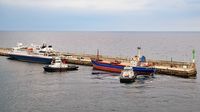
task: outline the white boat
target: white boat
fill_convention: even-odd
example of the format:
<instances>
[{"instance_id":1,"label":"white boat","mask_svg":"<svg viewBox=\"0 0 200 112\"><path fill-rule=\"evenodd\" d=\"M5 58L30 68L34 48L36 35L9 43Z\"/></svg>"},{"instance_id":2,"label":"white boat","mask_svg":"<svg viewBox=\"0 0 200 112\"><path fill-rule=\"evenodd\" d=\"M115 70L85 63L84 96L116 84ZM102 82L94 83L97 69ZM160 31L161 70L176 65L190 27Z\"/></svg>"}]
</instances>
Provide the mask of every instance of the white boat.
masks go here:
<instances>
[{"instance_id":1,"label":"white boat","mask_svg":"<svg viewBox=\"0 0 200 112\"><path fill-rule=\"evenodd\" d=\"M50 44L48 47L46 44L41 45L43 46L35 45L31 44L31 46L23 46L23 44L19 43L16 48L15 46L12 51L9 53L8 54L9 58L22 61L32 62L41 63L45 63L50 64L52 60L53 57L52 57L55 52Z\"/></svg>"},{"instance_id":2,"label":"white boat","mask_svg":"<svg viewBox=\"0 0 200 112\"><path fill-rule=\"evenodd\" d=\"M128 66L124 67L124 68L121 73L120 76L120 83L130 83L135 81L136 75L134 74L133 67L129 66Z\"/></svg>"}]
</instances>

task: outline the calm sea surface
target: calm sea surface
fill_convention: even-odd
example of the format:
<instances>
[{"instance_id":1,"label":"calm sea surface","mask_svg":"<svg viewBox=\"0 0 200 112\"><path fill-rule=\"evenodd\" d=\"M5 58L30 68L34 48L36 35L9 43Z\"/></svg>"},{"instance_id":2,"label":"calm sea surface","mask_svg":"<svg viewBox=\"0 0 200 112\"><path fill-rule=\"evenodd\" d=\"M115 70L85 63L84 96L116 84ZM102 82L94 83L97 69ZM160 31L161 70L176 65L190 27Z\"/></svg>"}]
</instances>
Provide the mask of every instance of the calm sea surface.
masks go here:
<instances>
[{"instance_id":1,"label":"calm sea surface","mask_svg":"<svg viewBox=\"0 0 200 112\"><path fill-rule=\"evenodd\" d=\"M101 75L92 75L92 67L80 66L80 70L76 71L60 73L44 73L42 67L45 65L9 60L5 57L0 57L0 112L200 112L200 78L194 79L186 79L163 75L155 75L155 77L147 80L138 80L134 83L130 84L120 84L117 74L110 73ZM97 49L99 49L101 54L105 55L126 57L130 57L136 55L136 47L141 46L142 48L142 54L151 59L160 59L169 60L171 59L181 61L191 61L192 53L192 49L196 49L196 57L197 69L200 68L199 64L200 46L200 32L119 32L0 32L0 47L11 47L15 46L17 42L21 42L25 44L38 44L47 43L53 45L54 49L61 51L69 52L90 53L95 54Z\"/></svg>"}]
</instances>

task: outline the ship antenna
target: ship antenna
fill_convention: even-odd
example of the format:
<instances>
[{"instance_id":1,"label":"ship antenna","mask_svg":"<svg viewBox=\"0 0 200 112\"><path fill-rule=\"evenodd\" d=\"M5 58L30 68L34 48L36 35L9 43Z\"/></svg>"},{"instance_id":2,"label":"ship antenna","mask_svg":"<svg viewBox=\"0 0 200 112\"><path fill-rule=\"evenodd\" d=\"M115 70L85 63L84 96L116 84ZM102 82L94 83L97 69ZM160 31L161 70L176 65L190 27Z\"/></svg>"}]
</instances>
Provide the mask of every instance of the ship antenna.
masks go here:
<instances>
[{"instance_id":1,"label":"ship antenna","mask_svg":"<svg viewBox=\"0 0 200 112\"><path fill-rule=\"evenodd\" d=\"M99 60L99 49L97 49L97 60Z\"/></svg>"}]
</instances>

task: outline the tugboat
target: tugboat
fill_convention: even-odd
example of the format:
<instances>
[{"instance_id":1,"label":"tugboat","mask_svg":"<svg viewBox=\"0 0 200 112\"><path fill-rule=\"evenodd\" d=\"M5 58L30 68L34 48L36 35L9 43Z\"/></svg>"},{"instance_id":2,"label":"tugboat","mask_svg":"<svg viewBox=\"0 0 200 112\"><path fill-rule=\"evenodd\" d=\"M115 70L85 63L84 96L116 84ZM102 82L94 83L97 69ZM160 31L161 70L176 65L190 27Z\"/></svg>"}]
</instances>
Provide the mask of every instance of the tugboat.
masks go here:
<instances>
[{"instance_id":1,"label":"tugboat","mask_svg":"<svg viewBox=\"0 0 200 112\"><path fill-rule=\"evenodd\" d=\"M53 60L51 64L43 67L44 69L44 71L49 72L62 72L67 71L78 70L78 66L74 65L69 65L62 62L61 58L57 57L56 56L55 60Z\"/></svg>"},{"instance_id":2,"label":"tugboat","mask_svg":"<svg viewBox=\"0 0 200 112\"><path fill-rule=\"evenodd\" d=\"M136 77L133 71L133 68L131 66L128 66L124 67L124 68L121 73L120 76L120 83L131 83L135 81Z\"/></svg>"}]
</instances>

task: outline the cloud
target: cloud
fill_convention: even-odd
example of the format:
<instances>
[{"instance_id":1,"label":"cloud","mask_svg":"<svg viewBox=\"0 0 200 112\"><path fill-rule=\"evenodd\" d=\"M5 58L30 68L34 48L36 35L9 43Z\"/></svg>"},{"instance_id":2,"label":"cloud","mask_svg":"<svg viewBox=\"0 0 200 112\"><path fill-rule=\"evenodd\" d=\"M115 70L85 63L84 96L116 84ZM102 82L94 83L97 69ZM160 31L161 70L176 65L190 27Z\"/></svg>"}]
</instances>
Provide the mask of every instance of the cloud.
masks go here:
<instances>
[{"instance_id":1,"label":"cloud","mask_svg":"<svg viewBox=\"0 0 200 112\"><path fill-rule=\"evenodd\" d=\"M106 11L132 11L143 10L145 7L149 2L148 0L0 0L1 5L2 4L11 5L22 7L36 7L48 9L60 9L77 10L87 10Z\"/></svg>"},{"instance_id":2,"label":"cloud","mask_svg":"<svg viewBox=\"0 0 200 112\"><path fill-rule=\"evenodd\" d=\"M171 28L175 30L199 30L200 22L200 4L199 0L0 0L0 14L5 15L0 18L0 23L4 23L6 27L13 26L13 24L16 24L16 30L21 24L25 24L20 28L26 27L31 29L31 26L36 29L41 29L44 25L44 29L55 28L55 27L63 29L83 29L83 30L87 29L91 30L95 29L112 30L112 29L121 30L171 30ZM32 22L34 19L34 23ZM69 28L66 26L70 26Z\"/></svg>"},{"instance_id":3,"label":"cloud","mask_svg":"<svg viewBox=\"0 0 200 112\"><path fill-rule=\"evenodd\" d=\"M163 1L157 0L0 0L0 4L6 5L10 5L20 7L30 7L48 9L53 9L53 10L57 9L59 10L60 9L81 11L85 10L92 11L105 11L103 12L110 11L139 11L158 10L182 10L192 8L196 8L200 7L200 2L199 2L196 0L161 0Z\"/></svg>"}]
</instances>

